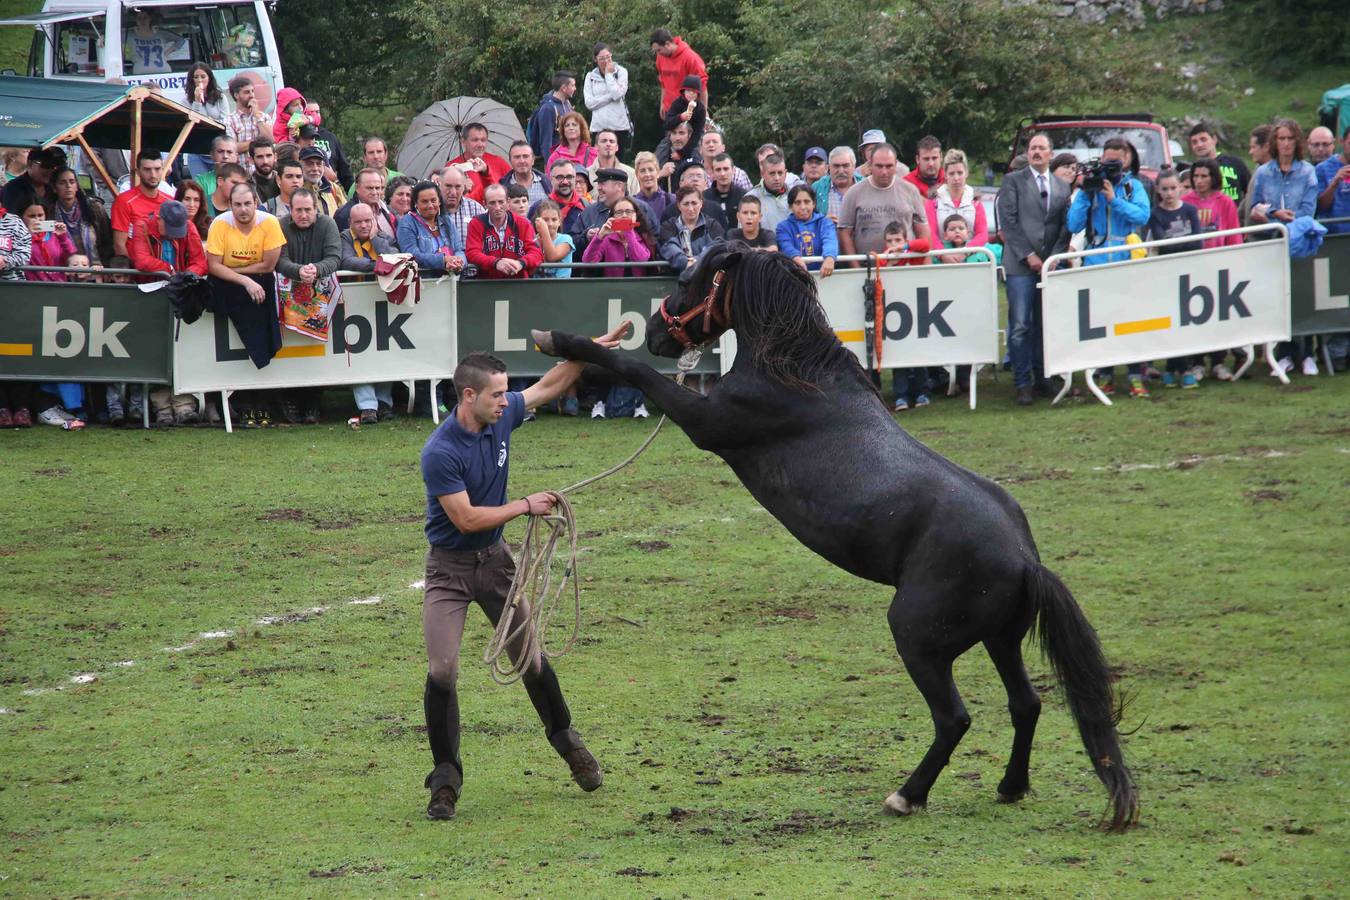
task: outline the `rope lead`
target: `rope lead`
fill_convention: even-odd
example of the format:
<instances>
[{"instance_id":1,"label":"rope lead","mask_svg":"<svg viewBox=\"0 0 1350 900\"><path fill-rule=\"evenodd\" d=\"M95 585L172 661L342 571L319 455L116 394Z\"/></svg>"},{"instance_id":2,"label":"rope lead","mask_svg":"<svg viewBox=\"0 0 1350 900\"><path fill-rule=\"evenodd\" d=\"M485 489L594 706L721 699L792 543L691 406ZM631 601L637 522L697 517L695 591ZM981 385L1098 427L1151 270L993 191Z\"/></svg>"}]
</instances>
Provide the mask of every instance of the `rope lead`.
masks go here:
<instances>
[{"instance_id":1,"label":"rope lead","mask_svg":"<svg viewBox=\"0 0 1350 900\"><path fill-rule=\"evenodd\" d=\"M543 660L561 657L572 649L579 637L581 612L579 592L577 553L577 532L574 512L566 495L615 474L636 460L656 439L667 417L663 414L650 435L628 458L604 471L550 494L555 499L555 509L547 515L530 514L515 573L503 610L483 657L495 682L508 685L520 680L528 669L540 670ZM574 618L570 633L562 647L551 649L546 642L547 632L570 586ZM703 351L691 346L678 358L676 383L682 386L687 374L697 366ZM552 570L558 543L565 540L568 548L568 563L555 585Z\"/></svg>"}]
</instances>

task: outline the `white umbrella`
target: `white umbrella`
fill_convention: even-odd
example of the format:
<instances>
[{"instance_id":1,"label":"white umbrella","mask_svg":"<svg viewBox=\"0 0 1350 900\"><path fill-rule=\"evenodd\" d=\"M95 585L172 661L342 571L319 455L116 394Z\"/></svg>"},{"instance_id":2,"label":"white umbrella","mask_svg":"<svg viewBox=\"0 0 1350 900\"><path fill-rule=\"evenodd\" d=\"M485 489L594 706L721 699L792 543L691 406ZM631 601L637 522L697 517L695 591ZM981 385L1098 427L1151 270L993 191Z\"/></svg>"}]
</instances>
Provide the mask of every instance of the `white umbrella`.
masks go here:
<instances>
[{"instance_id":1,"label":"white umbrella","mask_svg":"<svg viewBox=\"0 0 1350 900\"><path fill-rule=\"evenodd\" d=\"M488 131L488 152L508 159L510 145L515 141L524 139L524 133L514 110L492 99L476 97L458 97L434 103L414 118L397 153L397 170L412 176L424 178L462 152L462 136L464 127L471 123L482 124Z\"/></svg>"}]
</instances>

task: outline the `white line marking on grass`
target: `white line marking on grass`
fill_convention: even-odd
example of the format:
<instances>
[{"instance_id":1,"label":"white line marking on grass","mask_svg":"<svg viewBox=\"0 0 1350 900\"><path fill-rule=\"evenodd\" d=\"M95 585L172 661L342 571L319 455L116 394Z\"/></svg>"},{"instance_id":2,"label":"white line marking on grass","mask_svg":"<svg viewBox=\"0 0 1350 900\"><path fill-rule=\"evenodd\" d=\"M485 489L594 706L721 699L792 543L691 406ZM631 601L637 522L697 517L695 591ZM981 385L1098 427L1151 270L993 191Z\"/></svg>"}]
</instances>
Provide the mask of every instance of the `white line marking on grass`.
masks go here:
<instances>
[{"instance_id":1,"label":"white line marking on grass","mask_svg":"<svg viewBox=\"0 0 1350 900\"><path fill-rule=\"evenodd\" d=\"M189 642L179 646L162 648L162 652L177 653L189 650L196 646L196 642Z\"/></svg>"},{"instance_id":2,"label":"white line marking on grass","mask_svg":"<svg viewBox=\"0 0 1350 900\"><path fill-rule=\"evenodd\" d=\"M413 591L420 591L425 589L425 580L416 580L408 585L408 590Z\"/></svg>"},{"instance_id":3,"label":"white line marking on grass","mask_svg":"<svg viewBox=\"0 0 1350 900\"><path fill-rule=\"evenodd\" d=\"M137 662L133 660L124 660L113 663L113 666L125 668L134 666Z\"/></svg>"},{"instance_id":4,"label":"white line marking on grass","mask_svg":"<svg viewBox=\"0 0 1350 900\"><path fill-rule=\"evenodd\" d=\"M371 605L380 604L382 601L382 597L378 595L375 595L370 597L354 599L348 602L348 605Z\"/></svg>"},{"instance_id":5,"label":"white line marking on grass","mask_svg":"<svg viewBox=\"0 0 1350 900\"><path fill-rule=\"evenodd\" d=\"M199 638L208 640L224 638L232 636L235 633L231 630L220 630L218 631L203 632L199 634Z\"/></svg>"},{"instance_id":6,"label":"white line marking on grass","mask_svg":"<svg viewBox=\"0 0 1350 900\"><path fill-rule=\"evenodd\" d=\"M23 696L39 696L56 690L60 690L62 688L30 688L22 691Z\"/></svg>"},{"instance_id":7,"label":"white line marking on grass","mask_svg":"<svg viewBox=\"0 0 1350 900\"><path fill-rule=\"evenodd\" d=\"M9 714L13 714L15 710L7 709L9 708L0 707L0 715Z\"/></svg>"},{"instance_id":8,"label":"white line marking on grass","mask_svg":"<svg viewBox=\"0 0 1350 900\"><path fill-rule=\"evenodd\" d=\"M71 677L69 680L71 684L89 684L98 680L98 675L91 673L82 673Z\"/></svg>"}]
</instances>

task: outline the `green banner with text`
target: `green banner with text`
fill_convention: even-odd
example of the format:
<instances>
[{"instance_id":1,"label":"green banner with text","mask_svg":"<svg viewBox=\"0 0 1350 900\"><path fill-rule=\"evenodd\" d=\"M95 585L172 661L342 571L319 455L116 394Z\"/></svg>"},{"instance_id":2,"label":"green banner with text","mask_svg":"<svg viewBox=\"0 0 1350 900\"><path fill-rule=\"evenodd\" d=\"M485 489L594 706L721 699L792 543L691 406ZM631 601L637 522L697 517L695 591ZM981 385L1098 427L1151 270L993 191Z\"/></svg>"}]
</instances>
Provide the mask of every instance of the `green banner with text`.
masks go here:
<instances>
[{"instance_id":1,"label":"green banner with text","mask_svg":"<svg viewBox=\"0 0 1350 900\"><path fill-rule=\"evenodd\" d=\"M171 346L174 321L165 292L144 293L133 286L0 281L0 378L13 380L169 383L171 379Z\"/></svg>"},{"instance_id":2,"label":"green banner with text","mask_svg":"<svg viewBox=\"0 0 1350 900\"><path fill-rule=\"evenodd\" d=\"M1350 233L1327 235L1316 257L1291 260L1291 302L1292 332L1294 336L1350 331Z\"/></svg>"},{"instance_id":3,"label":"green banner with text","mask_svg":"<svg viewBox=\"0 0 1350 900\"><path fill-rule=\"evenodd\" d=\"M651 356L645 348L647 320L675 285L674 278L611 279L597 278L463 281L458 284L457 344L460 358L473 351L487 351L503 359L511 376L538 376L547 372L557 361L536 350L529 338L530 329L555 330L591 336L602 335L627 317L633 324L633 331L619 348L666 374L677 374L676 360ZM703 355L694 373L717 374L720 370L716 347Z\"/></svg>"}]
</instances>

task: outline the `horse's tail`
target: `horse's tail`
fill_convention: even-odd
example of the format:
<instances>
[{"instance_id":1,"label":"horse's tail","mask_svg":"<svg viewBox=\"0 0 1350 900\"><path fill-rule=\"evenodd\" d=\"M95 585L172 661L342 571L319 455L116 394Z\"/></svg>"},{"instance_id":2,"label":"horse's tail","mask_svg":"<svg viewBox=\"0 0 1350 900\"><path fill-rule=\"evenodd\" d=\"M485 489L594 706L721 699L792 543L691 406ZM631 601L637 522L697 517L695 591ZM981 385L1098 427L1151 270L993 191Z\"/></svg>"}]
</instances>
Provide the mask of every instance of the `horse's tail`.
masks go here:
<instances>
[{"instance_id":1,"label":"horse's tail","mask_svg":"<svg viewBox=\"0 0 1350 900\"><path fill-rule=\"evenodd\" d=\"M1078 726L1083 742L1096 773L1108 790L1111 808L1101 823L1108 831L1119 832L1136 823L1139 816L1138 792L1120 749L1116 727L1120 719L1121 709L1112 690L1109 671L1096 634L1069 590L1055 574L1038 563L1026 569L1026 587L1034 618L1034 633L1059 680L1069 709Z\"/></svg>"}]
</instances>

